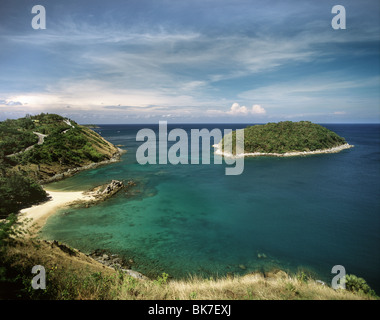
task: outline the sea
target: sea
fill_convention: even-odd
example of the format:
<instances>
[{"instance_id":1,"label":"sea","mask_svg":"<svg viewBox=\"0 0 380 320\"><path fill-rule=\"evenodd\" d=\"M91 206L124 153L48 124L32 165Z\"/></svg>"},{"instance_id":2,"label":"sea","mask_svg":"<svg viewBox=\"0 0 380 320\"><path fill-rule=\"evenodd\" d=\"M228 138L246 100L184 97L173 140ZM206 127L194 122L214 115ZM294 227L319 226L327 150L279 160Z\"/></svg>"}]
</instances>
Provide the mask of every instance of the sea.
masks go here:
<instances>
[{"instance_id":1,"label":"sea","mask_svg":"<svg viewBox=\"0 0 380 320\"><path fill-rule=\"evenodd\" d=\"M333 266L341 266L339 270L365 279L372 289L380 294L380 124L321 124L344 138L354 147L337 153L292 157L263 157L245 158L243 172L239 175L225 175L226 163L215 164L212 145L210 164L148 164L142 165L136 159L136 151L144 142L136 140L137 131L144 128L152 129L158 135L159 124L118 124L114 125L100 125L94 130L109 141L127 151L118 162L85 171L64 180L47 185L48 190L71 191L85 190L114 180L133 181L135 185L121 191L110 199L94 206L62 209L49 218L41 233L41 238L61 241L86 253L99 249L116 254L131 262L131 268L153 278L165 272L172 278L184 278L196 276L207 278L255 272L268 272L281 269L293 274L302 272L330 285L337 274ZM177 128L185 129L190 139L190 129L244 129L248 124L169 124L168 131Z\"/></svg>"}]
</instances>

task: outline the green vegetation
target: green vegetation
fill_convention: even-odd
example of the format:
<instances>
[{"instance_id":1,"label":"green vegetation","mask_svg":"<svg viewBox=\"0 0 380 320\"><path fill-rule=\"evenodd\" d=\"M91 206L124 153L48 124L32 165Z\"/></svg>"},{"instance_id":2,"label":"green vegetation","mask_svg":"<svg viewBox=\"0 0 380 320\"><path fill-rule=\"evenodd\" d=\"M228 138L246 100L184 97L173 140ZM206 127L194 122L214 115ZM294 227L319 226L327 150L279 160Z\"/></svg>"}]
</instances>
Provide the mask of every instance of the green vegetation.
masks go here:
<instances>
[{"instance_id":1,"label":"green vegetation","mask_svg":"<svg viewBox=\"0 0 380 320\"><path fill-rule=\"evenodd\" d=\"M93 129L100 128L98 125L92 124L82 124L82 126Z\"/></svg>"},{"instance_id":2,"label":"green vegetation","mask_svg":"<svg viewBox=\"0 0 380 320\"><path fill-rule=\"evenodd\" d=\"M38 164L54 164L79 166L87 162L98 162L106 159L108 157L99 151L94 144L100 145L101 137L95 137L96 133L93 131L94 138L92 141L89 137L88 129L79 125L72 120L68 120L56 114L43 114L35 116L31 116L30 120L34 124L31 128L40 133L47 135L43 144L37 145L31 150L17 157L18 162L24 165L29 163ZM14 121L19 123L20 119Z\"/></svg>"},{"instance_id":3,"label":"green vegetation","mask_svg":"<svg viewBox=\"0 0 380 320\"><path fill-rule=\"evenodd\" d=\"M0 269L0 300L7 291L11 293L15 290L20 289L18 285L17 286L19 274L15 274L13 266L14 258L9 259L9 248L14 246L18 241L26 232L23 228L16 215L12 213L6 219L0 220L0 262L1 260ZM4 289L6 292L3 292Z\"/></svg>"},{"instance_id":4,"label":"green vegetation","mask_svg":"<svg viewBox=\"0 0 380 320\"><path fill-rule=\"evenodd\" d=\"M370 288L370 287L363 278L358 277L354 275L346 275L345 277L345 281L346 289L349 291L359 293L367 294L372 296L376 296L375 291Z\"/></svg>"},{"instance_id":5,"label":"green vegetation","mask_svg":"<svg viewBox=\"0 0 380 320\"><path fill-rule=\"evenodd\" d=\"M0 196L1 200L0 211L0 219L7 217L9 213L17 213L20 209L25 208L38 203L42 201L47 200L47 194L37 182L30 178L19 173L15 172L11 172L4 176L0 176Z\"/></svg>"},{"instance_id":6,"label":"green vegetation","mask_svg":"<svg viewBox=\"0 0 380 320\"><path fill-rule=\"evenodd\" d=\"M38 137L32 132L35 127L34 122L29 118L23 118L16 120L7 120L0 123L0 149L3 155L7 155L18 152L38 142Z\"/></svg>"},{"instance_id":7,"label":"green vegetation","mask_svg":"<svg viewBox=\"0 0 380 320\"><path fill-rule=\"evenodd\" d=\"M0 123L0 218L4 218L10 213L16 213L21 209L46 200L46 193L37 182L71 169L110 159L118 152L117 148L103 139L103 138L93 131L59 115L43 113L35 116L27 115L26 117L14 120L6 120Z\"/></svg>"},{"instance_id":8,"label":"green vegetation","mask_svg":"<svg viewBox=\"0 0 380 320\"><path fill-rule=\"evenodd\" d=\"M90 160L92 162L97 162L105 160L106 156L97 151L83 133L83 129L79 127L69 129L65 134L56 131L50 134L45 140L44 144L38 145L32 150L24 154L20 159L22 164L30 163L39 164L44 164L58 163L61 165L69 165L71 164L79 166L82 162Z\"/></svg>"},{"instance_id":9,"label":"green vegetation","mask_svg":"<svg viewBox=\"0 0 380 320\"><path fill-rule=\"evenodd\" d=\"M244 153L278 153L282 154L287 152L304 151L312 151L332 148L346 143L345 139L339 136L335 133L322 126L306 121L294 122L287 121L276 123L270 123L263 125L259 125L249 126L244 129ZM232 132L233 140L233 153L235 153L235 146L236 132Z\"/></svg>"}]
</instances>

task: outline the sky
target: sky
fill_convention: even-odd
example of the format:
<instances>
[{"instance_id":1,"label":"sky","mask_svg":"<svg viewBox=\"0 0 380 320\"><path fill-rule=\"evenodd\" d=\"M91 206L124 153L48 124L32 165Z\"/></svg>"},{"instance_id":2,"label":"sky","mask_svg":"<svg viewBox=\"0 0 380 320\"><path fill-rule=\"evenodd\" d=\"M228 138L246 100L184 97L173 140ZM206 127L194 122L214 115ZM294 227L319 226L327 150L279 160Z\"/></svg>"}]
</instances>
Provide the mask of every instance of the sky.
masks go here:
<instances>
[{"instance_id":1,"label":"sky","mask_svg":"<svg viewBox=\"0 0 380 320\"><path fill-rule=\"evenodd\" d=\"M23 117L27 114L56 113L84 124L154 123L163 120L173 123L259 123L308 120L318 123L380 123L380 1L376 0L270 0L101 0L0 0L0 120ZM33 5L43 5L46 11L46 29L33 29L32 20L39 13L32 13ZM331 22L338 13L331 13L335 4L345 7L345 29L334 29Z\"/></svg>"}]
</instances>

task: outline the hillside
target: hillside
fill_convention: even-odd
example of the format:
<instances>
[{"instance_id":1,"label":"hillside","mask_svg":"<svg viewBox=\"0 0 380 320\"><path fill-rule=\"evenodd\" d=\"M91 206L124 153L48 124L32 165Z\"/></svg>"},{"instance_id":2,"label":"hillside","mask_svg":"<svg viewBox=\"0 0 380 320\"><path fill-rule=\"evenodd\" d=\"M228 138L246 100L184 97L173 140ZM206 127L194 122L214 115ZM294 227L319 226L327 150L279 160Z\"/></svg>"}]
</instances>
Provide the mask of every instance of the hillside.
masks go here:
<instances>
[{"instance_id":1,"label":"hillside","mask_svg":"<svg viewBox=\"0 0 380 320\"><path fill-rule=\"evenodd\" d=\"M346 140L335 133L320 125L306 121L294 122L288 121L276 123L270 123L263 125L257 125L249 126L244 129L244 153L271 153L282 154L290 152L309 152L328 149L347 144ZM235 153L235 145L236 131L233 132L233 153Z\"/></svg>"},{"instance_id":2,"label":"hillside","mask_svg":"<svg viewBox=\"0 0 380 320\"><path fill-rule=\"evenodd\" d=\"M32 240L19 239L10 241L0 237L0 241L7 249L2 258L5 263L5 273L8 277L4 280L0 279L0 299L92 300L265 300L374 300L378 299L375 293L366 283L364 279L351 276L347 285L347 290L334 290L329 285L317 281L305 273L289 274L279 270L264 273L260 272L250 273L244 276L234 275L223 277L205 279L195 276L184 280L172 279L169 274L164 273L155 279L140 279L124 273L119 269L112 268L92 259L83 253L56 241ZM32 276L30 271L34 265L43 265L46 270L46 290L32 290L30 284Z\"/></svg>"},{"instance_id":3,"label":"hillside","mask_svg":"<svg viewBox=\"0 0 380 320\"><path fill-rule=\"evenodd\" d=\"M43 180L71 169L84 166L93 163L109 160L120 152L118 149L95 132L84 126L79 125L75 122L55 114L39 114L41 115L31 116L15 120L7 120L0 123L0 146L2 153L3 162L7 164L9 168L14 171L22 171L27 173L31 177L37 180Z\"/></svg>"},{"instance_id":4,"label":"hillside","mask_svg":"<svg viewBox=\"0 0 380 320\"><path fill-rule=\"evenodd\" d=\"M39 184L65 177L91 165L105 163L120 156L120 150L90 129L60 115L43 113L35 116L28 116L15 120L7 120L0 123L0 196L2 200L0 208L0 218L12 213L16 213L22 208L42 201L46 198L46 194Z\"/></svg>"}]
</instances>

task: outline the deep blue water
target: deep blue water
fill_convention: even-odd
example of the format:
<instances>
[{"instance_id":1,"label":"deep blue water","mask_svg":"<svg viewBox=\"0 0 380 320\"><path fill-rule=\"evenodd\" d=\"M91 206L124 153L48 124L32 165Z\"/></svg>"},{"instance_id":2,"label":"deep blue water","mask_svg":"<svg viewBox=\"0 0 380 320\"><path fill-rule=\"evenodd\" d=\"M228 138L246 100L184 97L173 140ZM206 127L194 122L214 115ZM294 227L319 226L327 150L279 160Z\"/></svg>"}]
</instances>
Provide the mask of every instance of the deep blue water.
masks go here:
<instances>
[{"instance_id":1,"label":"deep blue water","mask_svg":"<svg viewBox=\"0 0 380 320\"><path fill-rule=\"evenodd\" d=\"M116 179L128 181L132 179L138 183L129 193L121 193L104 203L90 208L63 210L50 218L42 233L43 237L63 241L86 252L99 248L103 248L135 260L134 268L149 275L166 272L175 277L183 277L189 274L224 275L229 272L242 274L252 271L280 268L293 272L302 269L329 283L335 275L330 272L334 265L343 265L347 273L363 277L376 292L380 293L380 125L358 124L329 124L324 126L342 136L355 147L339 153L287 158L262 157L258 158L246 158L244 172L236 176L225 176L225 164L195 165L139 165L135 156L136 148L143 142L136 142L136 134L139 129L149 127L157 130L158 125L101 125L96 131L115 145L122 144L127 151L120 162L84 172L48 187L63 190L83 190ZM247 125L227 124L177 125L168 128L200 129L205 128L243 128Z\"/></svg>"}]
</instances>

